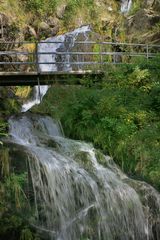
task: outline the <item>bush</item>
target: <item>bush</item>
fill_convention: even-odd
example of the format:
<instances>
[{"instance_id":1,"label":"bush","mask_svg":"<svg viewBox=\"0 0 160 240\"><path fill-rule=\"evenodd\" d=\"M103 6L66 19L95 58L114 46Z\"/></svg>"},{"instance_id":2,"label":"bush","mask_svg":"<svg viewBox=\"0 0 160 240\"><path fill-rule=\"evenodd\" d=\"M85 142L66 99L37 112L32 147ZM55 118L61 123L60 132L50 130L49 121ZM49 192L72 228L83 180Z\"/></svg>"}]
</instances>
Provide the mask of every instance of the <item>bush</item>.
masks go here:
<instances>
[{"instance_id":1,"label":"bush","mask_svg":"<svg viewBox=\"0 0 160 240\"><path fill-rule=\"evenodd\" d=\"M55 86L49 90L49 92L39 107L34 110L44 113L49 113L54 118L55 116L61 120L66 136L77 139L93 142L95 146L103 150L103 152L112 156L118 165L127 173L131 175L135 175L150 182L158 188L160 187L159 183L160 135L160 116L159 118L160 94L159 81L157 75L154 70L155 65L152 61L147 67L143 62L138 65L128 65L114 66L106 70L106 73L100 88L94 87L93 82L90 88L74 86L66 87ZM85 85L85 79L82 83Z\"/></svg>"}]
</instances>

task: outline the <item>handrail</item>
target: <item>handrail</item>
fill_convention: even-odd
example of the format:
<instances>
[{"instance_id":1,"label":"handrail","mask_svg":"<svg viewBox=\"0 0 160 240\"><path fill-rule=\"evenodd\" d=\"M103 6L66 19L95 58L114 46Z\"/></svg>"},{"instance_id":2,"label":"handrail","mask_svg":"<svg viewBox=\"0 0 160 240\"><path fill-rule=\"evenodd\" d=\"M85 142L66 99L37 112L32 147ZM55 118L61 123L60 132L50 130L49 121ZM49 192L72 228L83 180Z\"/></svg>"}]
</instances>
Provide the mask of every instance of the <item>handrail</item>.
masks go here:
<instances>
[{"instance_id":1,"label":"handrail","mask_svg":"<svg viewBox=\"0 0 160 240\"><path fill-rule=\"evenodd\" d=\"M42 67L44 70L47 64L50 70L51 65L56 66L56 70L61 72L66 67L70 72L70 67L74 69L85 70L90 70L92 64L96 70L96 65L119 64L130 64L133 58L141 57L145 57L148 63L149 58L153 58L159 56L160 49L160 45L133 43L109 42L83 41L75 41L73 52L70 48L69 51L60 51L59 49L56 51L50 50L44 51L41 48L42 44L54 44L65 43L61 41L57 41L25 42L13 42L10 41L6 42L0 42L0 46L3 45L3 49L5 49L4 45L6 44L8 50L0 50L0 71L4 71L4 65L13 67L9 70L17 69L17 71L29 71L36 72L40 74L43 72ZM32 48L25 49L25 47L17 49L22 44L34 44ZM90 45L86 48L79 48L79 45L76 49L76 44L80 44L85 46ZM12 47L10 49L7 44L12 44ZM102 46L111 46L109 49ZM96 45L99 46L96 52ZM18 47L14 46L18 43ZM44 59L46 55L48 58ZM26 66L21 68L22 65ZM28 69L25 67L28 65ZM118 49L116 48L118 45Z\"/></svg>"},{"instance_id":2,"label":"handrail","mask_svg":"<svg viewBox=\"0 0 160 240\"><path fill-rule=\"evenodd\" d=\"M102 41L104 42L90 41L75 41L74 44L97 44L102 45L100 44L104 45L102 44L111 45L118 45L135 46L146 46L148 45L150 47L156 47L160 48L160 45L158 44L142 43L130 43L124 42L126 43L120 42L108 42ZM29 41L14 41L16 42L10 41L0 42L0 44L47 44L45 43L49 44L53 44L53 43L55 44L64 43L64 42L60 41L48 41L50 40L46 41L33 42ZM66 43L67 43L66 41L65 44Z\"/></svg>"},{"instance_id":3,"label":"handrail","mask_svg":"<svg viewBox=\"0 0 160 240\"><path fill-rule=\"evenodd\" d=\"M87 55L85 54L90 55L112 55L129 56L130 54L137 56L146 56L147 53L145 52L140 52L142 53L138 52L112 52L106 51L108 52L37 52L37 55L54 55L52 54L61 55ZM0 56L3 55L10 55L8 56L17 55L35 55L35 52L10 52L6 51L4 52L0 52ZM149 52L148 55L150 55L155 56L159 54L157 53Z\"/></svg>"}]
</instances>

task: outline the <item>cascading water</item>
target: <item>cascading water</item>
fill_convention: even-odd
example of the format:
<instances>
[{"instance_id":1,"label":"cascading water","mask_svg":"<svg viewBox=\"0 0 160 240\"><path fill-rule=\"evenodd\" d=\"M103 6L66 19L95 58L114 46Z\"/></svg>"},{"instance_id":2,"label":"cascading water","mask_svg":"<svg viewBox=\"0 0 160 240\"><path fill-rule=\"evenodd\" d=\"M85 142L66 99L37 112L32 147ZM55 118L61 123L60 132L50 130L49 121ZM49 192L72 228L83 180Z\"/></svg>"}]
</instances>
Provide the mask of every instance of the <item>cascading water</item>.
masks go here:
<instances>
[{"instance_id":1,"label":"cascading water","mask_svg":"<svg viewBox=\"0 0 160 240\"><path fill-rule=\"evenodd\" d=\"M69 53L67 54L74 46L74 44L77 39L80 35L83 35L83 41L87 40L88 39L88 35L91 31L90 27L88 26L83 26L71 32L61 35L54 37L49 38L42 43L39 44L38 48L39 52L44 53L48 52L52 54L39 54L39 63L43 63L47 62L48 63L52 62L52 64L41 64L39 65L40 71L44 72L48 72L53 71L51 72L60 71L72 71L73 67L70 63L70 57ZM58 52L60 53L58 56ZM64 53L64 54L61 53L65 52Z\"/></svg>"},{"instance_id":2,"label":"cascading water","mask_svg":"<svg viewBox=\"0 0 160 240\"><path fill-rule=\"evenodd\" d=\"M132 4L132 0L121 0L121 12L124 13L128 13L131 8Z\"/></svg>"},{"instance_id":3,"label":"cascading water","mask_svg":"<svg viewBox=\"0 0 160 240\"><path fill-rule=\"evenodd\" d=\"M38 46L38 51L42 53L46 53L46 52L51 53L53 54L39 54L39 71L42 72L48 72L53 71L51 72L62 71L71 71L73 70L73 66L71 66L70 61L70 55L66 53L70 51L74 46L75 42L80 35L82 36L84 41L88 39L88 35L91 31L90 27L88 26L83 26L79 28L78 28L71 32L69 32L63 35L61 35L54 37L49 38L42 43L41 42ZM40 103L40 99L42 100L43 97L46 93L49 87L50 86L40 86L40 90L37 85L34 89L34 95L32 100L30 100L22 106L22 112L25 112L35 105ZM59 50L61 53L65 52L64 56L63 54L57 55L56 52L58 52ZM49 63L52 62L52 64L40 64L43 63ZM39 96L39 91L40 93L41 96ZM57 63L60 61L62 63ZM80 71L80 67L78 66L78 67Z\"/></svg>"},{"instance_id":4,"label":"cascading water","mask_svg":"<svg viewBox=\"0 0 160 240\"><path fill-rule=\"evenodd\" d=\"M20 111L25 112L27 111L35 105L40 103L40 102L46 93L49 87L50 86L44 85L46 86L40 86L40 90L38 86L35 86L33 90L34 92L33 97L34 98L30 100L22 105L22 110Z\"/></svg>"},{"instance_id":5,"label":"cascading water","mask_svg":"<svg viewBox=\"0 0 160 240\"><path fill-rule=\"evenodd\" d=\"M35 221L30 223L45 234L45 239L64 240L80 240L84 239L97 240L142 240L159 239L153 237L152 229L152 225L150 221L151 216L146 214L138 195L133 188L126 183L128 178L117 168L110 158L105 156L96 150L89 144L64 138L57 123L49 117L44 117L27 113L17 117L12 117L9 122L10 126L10 135L11 141L24 147L28 153L29 166L33 185L36 211ZM155 197L156 211L160 211L160 198L158 193L152 187L153 191L152 195Z\"/></svg>"}]
</instances>

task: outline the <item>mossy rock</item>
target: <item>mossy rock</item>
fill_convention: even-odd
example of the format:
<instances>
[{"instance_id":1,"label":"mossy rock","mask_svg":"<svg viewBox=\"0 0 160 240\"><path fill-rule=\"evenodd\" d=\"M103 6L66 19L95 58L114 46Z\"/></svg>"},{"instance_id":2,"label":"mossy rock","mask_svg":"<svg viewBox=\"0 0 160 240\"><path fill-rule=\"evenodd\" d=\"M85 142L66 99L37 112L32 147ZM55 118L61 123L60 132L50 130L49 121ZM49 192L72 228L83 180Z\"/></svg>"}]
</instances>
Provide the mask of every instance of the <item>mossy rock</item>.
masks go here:
<instances>
[{"instance_id":1,"label":"mossy rock","mask_svg":"<svg viewBox=\"0 0 160 240\"><path fill-rule=\"evenodd\" d=\"M58 144L54 139L50 139L47 141L47 145L49 148L53 148L54 149L59 150L60 146L60 144Z\"/></svg>"},{"instance_id":2,"label":"mossy rock","mask_svg":"<svg viewBox=\"0 0 160 240\"><path fill-rule=\"evenodd\" d=\"M82 165L84 169L90 172L93 172L93 164L91 160L91 157L88 152L84 151L79 151L81 152L77 152L74 156L75 160L76 161L81 165Z\"/></svg>"},{"instance_id":3,"label":"mossy rock","mask_svg":"<svg viewBox=\"0 0 160 240\"><path fill-rule=\"evenodd\" d=\"M95 156L97 160L97 162L106 168L107 166L108 168L108 163L104 155L102 154L104 153L102 153L98 150L95 151Z\"/></svg>"}]
</instances>

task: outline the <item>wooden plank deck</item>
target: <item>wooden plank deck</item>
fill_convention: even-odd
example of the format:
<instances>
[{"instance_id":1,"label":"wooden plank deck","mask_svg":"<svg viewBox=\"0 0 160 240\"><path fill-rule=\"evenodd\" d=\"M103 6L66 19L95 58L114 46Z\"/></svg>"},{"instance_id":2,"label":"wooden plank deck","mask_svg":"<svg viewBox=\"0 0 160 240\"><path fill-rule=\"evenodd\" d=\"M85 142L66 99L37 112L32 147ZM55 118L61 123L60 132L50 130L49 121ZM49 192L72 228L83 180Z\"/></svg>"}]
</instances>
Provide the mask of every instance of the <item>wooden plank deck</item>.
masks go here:
<instances>
[{"instance_id":1,"label":"wooden plank deck","mask_svg":"<svg viewBox=\"0 0 160 240\"><path fill-rule=\"evenodd\" d=\"M31 86L38 85L38 80L40 85L49 85L55 83L68 83L72 81L73 82L79 83L81 79L88 76L88 77L92 77L94 78L98 77L102 77L104 73L101 71L96 71L94 72L89 70L87 71L80 71L60 72L43 72L39 74L40 73L34 72L0 72L0 86L16 86L29 85Z\"/></svg>"}]
</instances>

